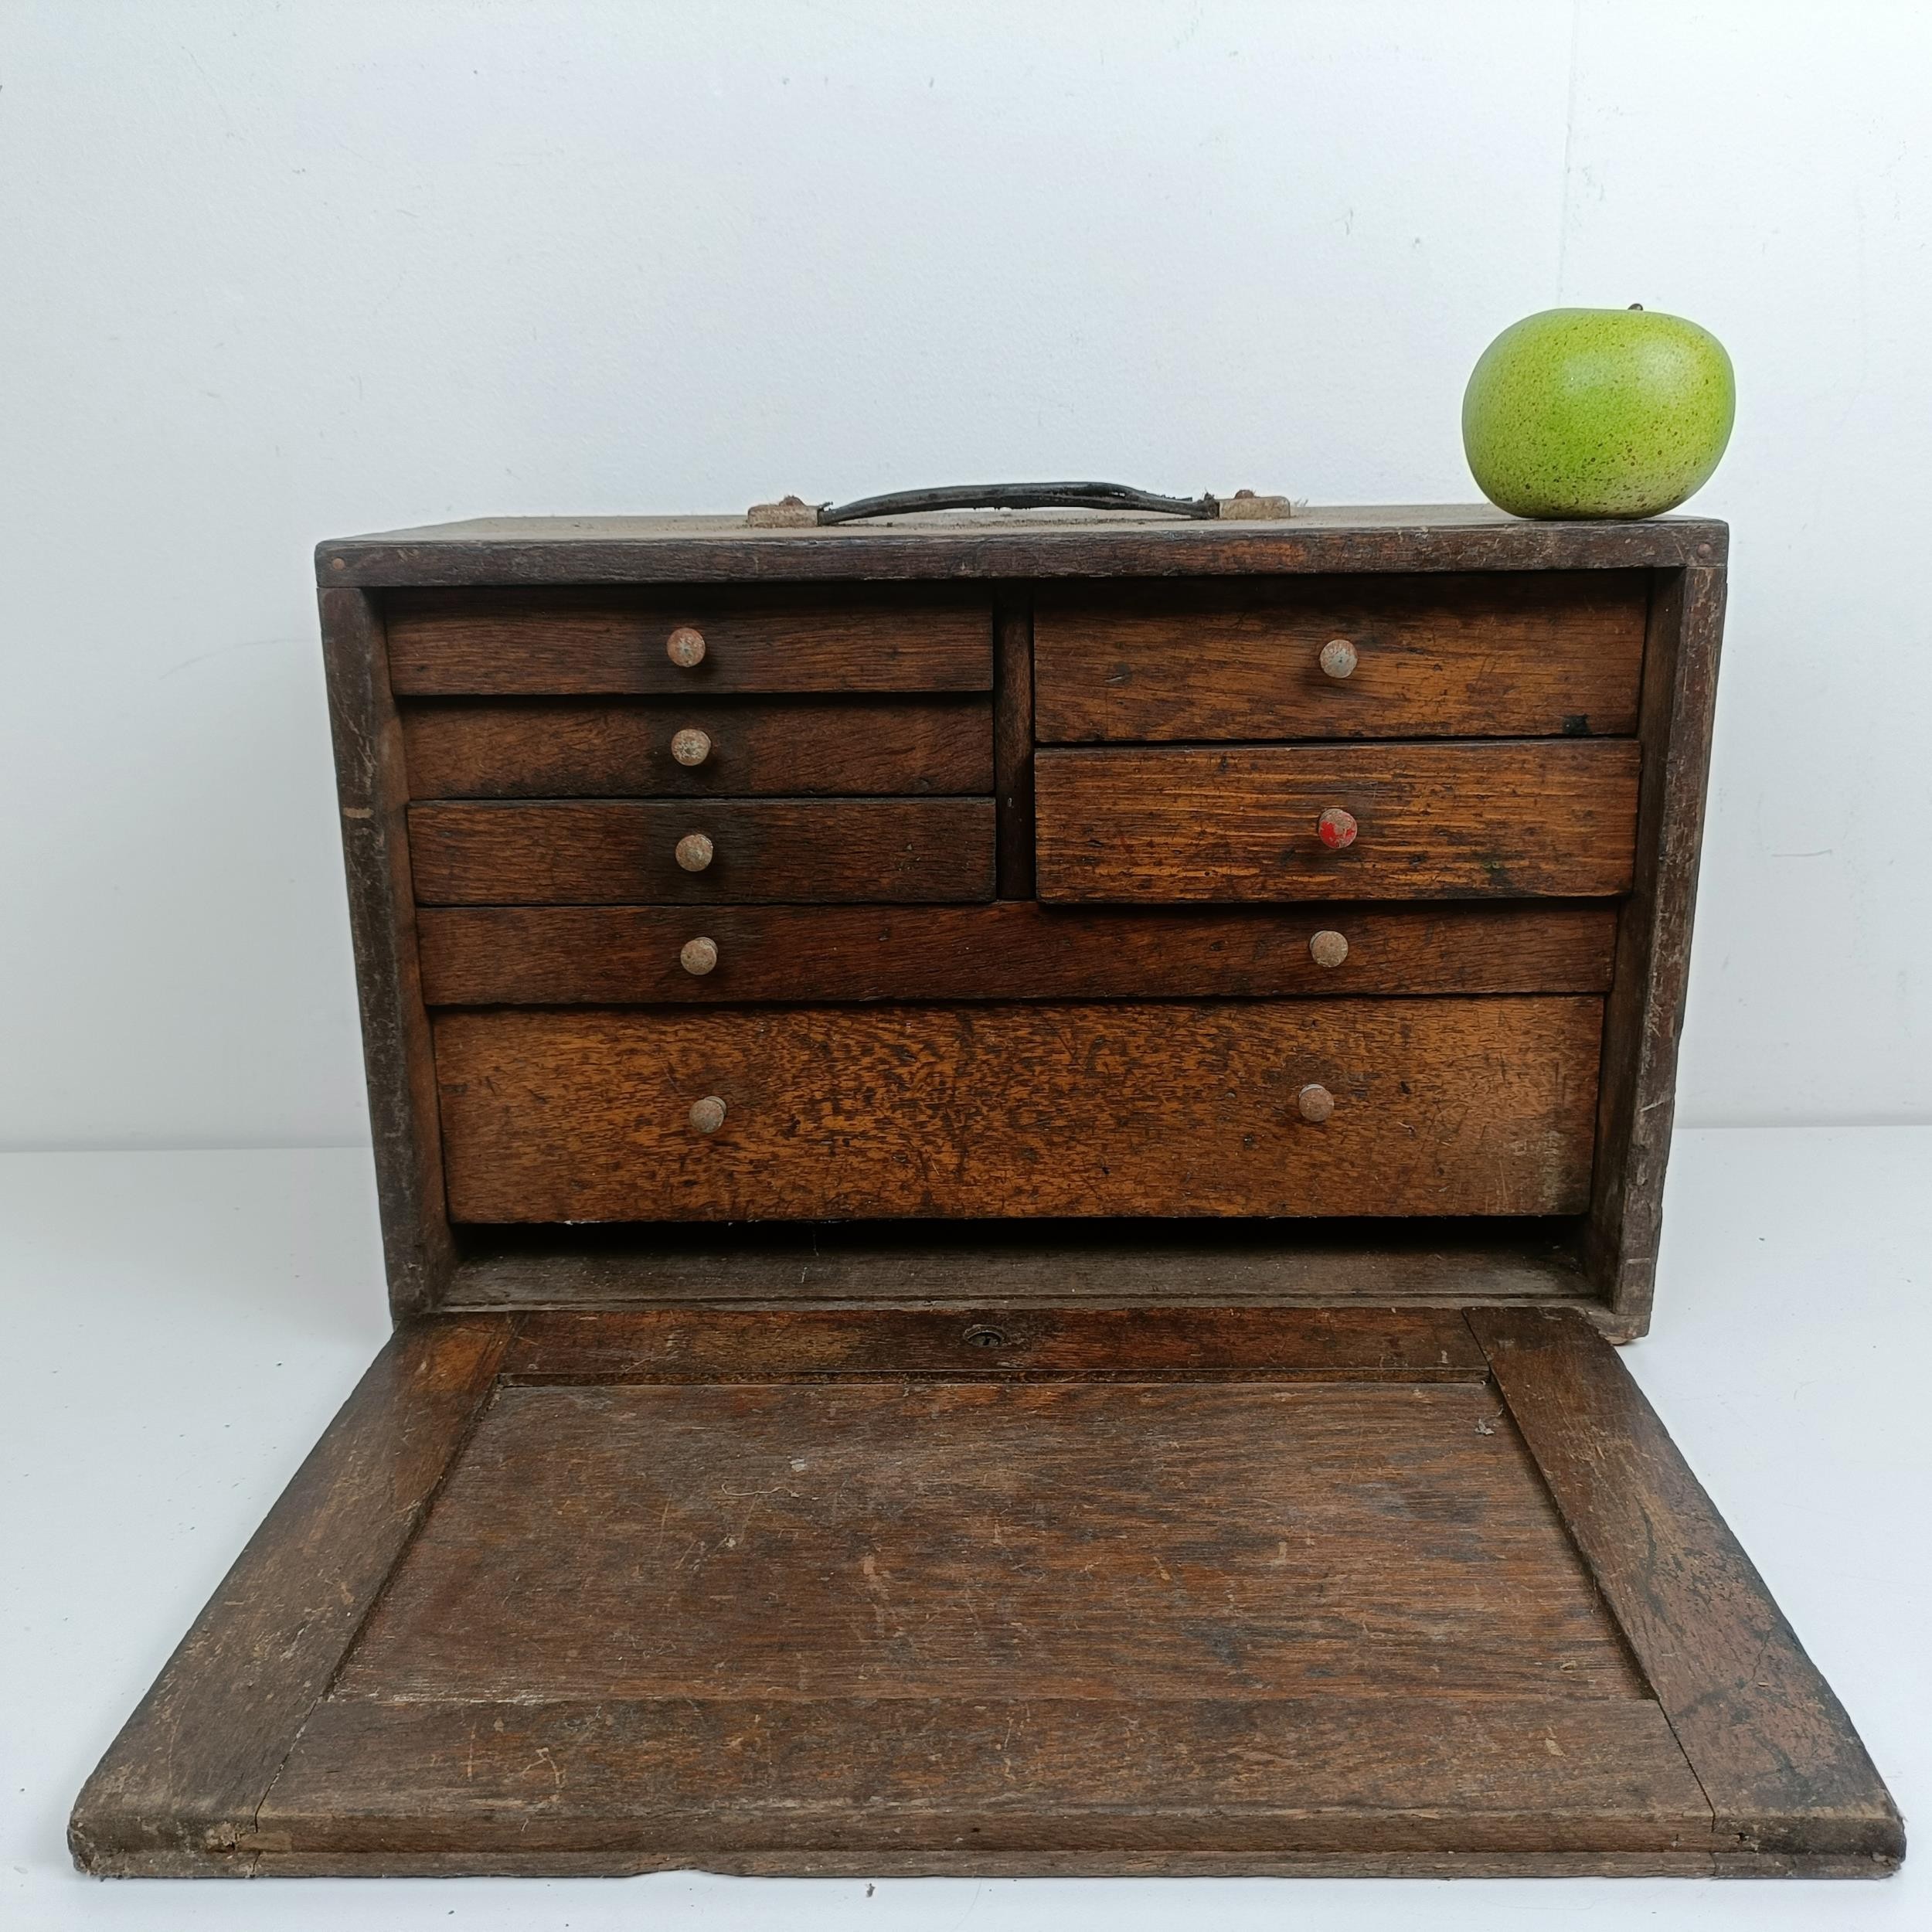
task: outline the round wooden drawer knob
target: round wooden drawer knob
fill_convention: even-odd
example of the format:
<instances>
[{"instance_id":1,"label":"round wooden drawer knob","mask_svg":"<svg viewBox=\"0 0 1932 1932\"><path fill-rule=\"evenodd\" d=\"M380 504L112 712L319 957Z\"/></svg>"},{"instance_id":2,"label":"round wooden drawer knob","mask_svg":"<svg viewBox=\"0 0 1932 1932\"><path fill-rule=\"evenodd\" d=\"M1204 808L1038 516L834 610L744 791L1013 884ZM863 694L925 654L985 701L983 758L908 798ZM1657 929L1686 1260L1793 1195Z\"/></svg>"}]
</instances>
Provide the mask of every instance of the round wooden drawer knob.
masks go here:
<instances>
[{"instance_id":1,"label":"round wooden drawer knob","mask_svg":"<svg viewBox=\"0 0 1932 1932\"><path fill-rule=\"evenodd\" d=\"M676 863L684 870L694 873L703 871L712 864L714 855L714 846L709 837L701 832L691 832L680 838L674 849Z\"/></svg>"},{"instance_id":2,"label":"round wooden drawer knob","mask_svg":"<svg viewBox=\"0 0 1932 1932\"><path fill-rule=\"evenodd\" d=\"M724 1123L726 1114L726 1105L720 1098L713 1096L700 1099L692 1105L689 1117L689 1124L695 1132L707 1135L717 1132Z\"/></svg>"},{"instance_id":3,"label":"round wooden drawer knob","mask_svg":"<svg viewBox=\"0 0 1932 1932\"><path fill-rule=\"evenodd\" d=\"M670 633L666 643L667 655L673 663L682 668L694 668L702 662L706 654L706 641L701 631L691 626L679 626Z\"/></svg>"},{"instance_id":4,"label":"round wooden drawer knob","mask_svg":"<svg viewBox=\"0 0 1932 1932\"><path fill-rule=\"evenodd\" d=\"M687 729L677 732L672 740L671 749L673 757L682 767L693 767L703 764L711 753L713 743L708 734L701 730Z\"/></svg>"},{"instance_id":5,"label":"round wooden drawer knob","mask_svg":"<svg viewBox=\"0 0 1932 1932\"><path fill-rule=\"evenodd\" d=\"M1318 659L1321 669L1330 679L1339 681L1347 679L1357 668L1359 659L1355 648L1349 639L1338 638L1329 640L1321 648Z\"/></svg>"},{"instance_id":6,"label":"round wooden drawer knob","mask_svg":"<svg viewBox=\"0 0 1932 1932\"><path fill-rule=\"evenodd\" d=\"M1313 934L1309 942L1309 952L1315 963L1321 968L1332 969L1345 962L1349 950L1347 940L1340 932L1324 929Z\"/></svg>"},{"instance_id":7,"label":"round wooden drawer knob","mask_svg":"<svg viewBox=\"0 0 1932 1932\"><path fill-rule=\"evenodd\" d=\"M1353 815L1344 809L1332 808L1324 810L1318 818L1317 832L1323 845L1331 849L1338 850L1351 845L1358 836L1358 824Z\"/></svg>"},{"instance_id":8,"label":"round wooden drawer knob","mask_svg":"<svg viewBox=\"0 0 1932 1932\"><path fill-rule=\"evenodd\" d=\"M1298 1110L1303 1121L1317 1124L1328 1121L1335 1111L1335 1100L1330 1091L1320 1084L1311 1083L1303 1086L1297 1097Z\"/></svg>"},{"instance_id":9,"label":"round wooden drawer knob","mask_svg":"<svg viewBox=\"0 0 1932 1932\"><path fill-rule=\"evenodd\" d=\"M709 974L717 966L719 951L715 941L708 937L698 937L688 940L681 949L679 957L683 969L693 976L702 977Z\"/></svg>"}]
</instances>

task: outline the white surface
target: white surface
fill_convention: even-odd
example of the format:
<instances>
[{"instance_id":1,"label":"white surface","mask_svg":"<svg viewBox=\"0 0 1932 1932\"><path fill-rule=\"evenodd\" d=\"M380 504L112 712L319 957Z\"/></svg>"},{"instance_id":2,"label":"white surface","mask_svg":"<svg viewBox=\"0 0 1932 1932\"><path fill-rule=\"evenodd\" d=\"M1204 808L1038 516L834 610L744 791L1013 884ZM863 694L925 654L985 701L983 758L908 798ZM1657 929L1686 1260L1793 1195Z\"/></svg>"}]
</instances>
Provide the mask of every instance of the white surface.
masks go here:
<instances>
[{"instance_id":1,"label":"white surface","mask_svg":"<svg viewBox=\"0 0 1932 1932\"><path fill-rule=\"evenodd\" d=\"M308 553L319 537L469 513L733 509L788 488L832 497L934 481L1092 473L1168 489L1275 488L1323 502L1466 498L1458 407L1468 368L1500 327L1552 303L1648 304L1702 320L1733 349L1742 395L1734 447L1697 508L1736 520L1735 581L1682 1114L1699 1122L1932 1117L1932 910L1921 868L1932 838L1932 624L1920 580L1932 467L1923 332L1932 305L1932 151L1924 112L1932 9L1659 0L1407 4L652 5L529 0L184 0L133 7L14 0L0 7L0 1145L346 1145L366 1134Z\"/></svg>"},{"instance_id":2,"label":"white surface","mask_svg":"<svg viewBox=\"0 0 1932 1932\"><path fill-rule=\"evenodd\" d=\"M1932 1853L1885 1883L1682 1882L938 1881L747 1881L679 1874L620 1881L121 1882L85 1881L68 1868L62 1836L67 1808L90 1768L384 1336L367 1157L338 1150L0 1158L0 1275L12 1371L3 1413L9 1487L0 1641L0 1921L26 1932L79 1927L291 1928L707 1927L951 1932L1090 1926L1125 1932L1174 1926L1426 1932L1430 1928L1915 1929L1932 1923ZM1925 1662L1929 1586L1924 1500L1931 1484L1932 1129L1698 1131L1679 1137L1656 1335L1628 1352L1630 1364L1849 1709L1909 1818L1932 1791L1932 1710Z\"/></svg>"}]
</instances>

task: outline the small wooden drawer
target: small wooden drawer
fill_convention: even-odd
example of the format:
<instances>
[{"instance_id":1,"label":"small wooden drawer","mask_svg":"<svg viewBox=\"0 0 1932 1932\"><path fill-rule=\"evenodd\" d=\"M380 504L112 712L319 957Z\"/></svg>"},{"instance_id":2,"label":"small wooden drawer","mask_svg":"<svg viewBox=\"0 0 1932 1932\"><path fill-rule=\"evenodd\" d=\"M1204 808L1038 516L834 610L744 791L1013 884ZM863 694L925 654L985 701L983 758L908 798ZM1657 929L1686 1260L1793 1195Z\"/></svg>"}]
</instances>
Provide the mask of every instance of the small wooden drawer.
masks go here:
<instances>
[{"instance_id":1,"label":"small wooden drawer","mask_svg":"<svg viewBox=\"0 0 1932 1932\"><path fill-rule=\"evenodd\" d=\"M392 688L398 696L597 694L698 696L730 693L954 692L988 691L992 684L991 607L942 599L869 597L856 590L832 598L803 591L645 596L613 591L413 591L394 593L385 603L386 641Z\"/></svg>"},{"instance_id":2,"label":"small wooden drawer","mask_svg":"<svg viewBox=\"0 0 1932 1932\"><path fill-rule=\"evenodd\" d=\"M417 930L425 998L430 1005L563 1005L1145 998L1151 989L1178 998L1352 994L1603 993L1609 988L1617 920L1612 906L1508 903L1320 906L1286 913L1262 910L1048 910L1029 901L969 906L447 906L420 908Z\"/></svg>"},{"instance_id":3,"label":"small wooden drawer","mask_svg":"<svg viewBox=\"0 0 1932 1932\"><path fill-rule=\"evenodd\" d=\"M990 794L993 787L992 710L984 697L840 701L808 699L678 701L476 700L407 704L400 713L412 794L416 798Z\"/></svg>"},{"instance_id":4,"label":"small wooden drawer","mask_svg":"<svg viewBox=\"0 0 1932 1932\"><path fill-rule=\"evenodd\" d=\"M1043 592L1035 611L1036 731L1041 743L1626 734L1634 732L1648 599L1645 573L1601 572L1337 578Z\"/></svg>"},{"instance_id":5,"label":"small wooden drawer","mask_svg":"<svg viewBox=\"0 0 1932 1932\"><path fill-rule=\"evenodd\" d=\"M1594 997L1517 998L732 1009L444 1012L433 1022L450 1213L462 1222L541 1222L923 1216L1545 1215L1579 1212L1588 1198L1603 1001Z\"/></svg>"},{"instance_id":6,"label":"small wooden drawer","mask_svg":"<svg viewBox=\"0 0 1932 1932\"><path fill-rule=\"evenodd\" d=\"M931 902L988 900L995 888L995 811L991 798L788 800L430 802L410 807L410 845L416 896L422 904L531 904Z\"/></svg>"},{"instance_id":7,"label":"small wooden drawer","mask_svg":"<svg viewBox=\"0 0 1932 1932\"><path fill-rule=\"evenodd\" d=\"M1044 901L1114 903L1615 896L1631 887L1641 751L1634 740L1042 751L1036 760L1037 892Z\"/></svg>"}]
</instances>

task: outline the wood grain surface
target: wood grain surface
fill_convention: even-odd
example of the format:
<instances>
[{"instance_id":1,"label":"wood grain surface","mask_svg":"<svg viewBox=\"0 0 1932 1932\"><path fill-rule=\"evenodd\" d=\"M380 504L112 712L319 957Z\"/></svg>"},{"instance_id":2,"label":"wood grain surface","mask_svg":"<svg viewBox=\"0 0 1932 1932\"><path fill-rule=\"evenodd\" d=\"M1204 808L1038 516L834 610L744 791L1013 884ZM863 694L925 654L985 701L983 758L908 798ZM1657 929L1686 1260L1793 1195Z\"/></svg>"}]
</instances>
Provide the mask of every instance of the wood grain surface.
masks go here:
<instances>
[{"instance_id":1,"label":"wood grain surface","mask_svg":"<svg viewBox=\"0 0 1932 1932\"><path fill-rule=\"evenodd\" d=\"M1633 890L1620 910L1615 981L1606 1021L1597 1162L1585 1247L1590 1266L1615 1313L1617 1335L1628 1339L1648 1328L1661 1233L1665 1180L1674 1123L1679 1042L1685 1009L1696 892L1713 729L1726 590L1722 572L1693 569L1665 579L1653 600L1641 719L1644 760Z\"/></svg>"},{"instance_id":2,"label":"wood grain surface","mask_svg":"<svg viewBox=\"0 0 1932 1932\"><path fill-rule=\"evenodd\" d=\"M413 925L414 896L406 820L407 781L397 710L387 682L383 632L376 600L359 591L325 589L319 599L325 664L379 1206L390 1308L399 1321L437 1307L445 1293L456 1257L445 1211L434 1076Z\"/></svg>"},{"instance_id":3,"label":"wood grain surface","mask_svg":"<svg viewBox=\"0 0 1932 1932\"><path fill-rule=\"evenodd\" d=\"M1626 740L1389 745L1042 750L1036 760L1038 892L1054 903L1262 901L1301 899L1609 896L1627 891L1632 879L1640 752ZM1353 814L1359 834L1345 849L1330 849L1316 833L1320 814L1332 808Z\"/></svg>"},{"instance_id":4,"label":"wood grain surface","mask_svg":"<svg viewBox=\"0 0 1932 1932\"><path fill-rule=\"evenodd\" d=\"M740 692L985 692L992 687L992 613L985 603L904 600L859 587L829 596L805 592L680 594L675 599L641 597L614 590L521 595L509 592L396 592L384 600L393 688L403 695L640 694L696 698ZM701 662L688 668L672 662L665 648L672 631L685 626L701 631L706 647Z\"/></svg>"},{"instance_id":5,"label":"wood grain surface","mask_svg":"<svg viewBox=\"0 0 1932 1932\"><path fill-rule=\"evenodd\" d=\"M1532 1466L1481 1384L743 1383L502 1388L337 1679L342 1697L754 1699L1012 1696L1127 1701L1199 1696L1541 1696L1583 1700L1645 1696Z\"/></svg>"},{"instance_id":6,"label":"wood grain surface","mask_svg":"<svg viewBox=\"0 0 1932 1932\"><path fill-rule=\"evenodd\" d=\"M500 1370L506 1380L539 1383L775 1380L833 1376L891 1379L1234 1378L1391 1382L1486 1382L1488 1362L1459 1310L1310 1309L1286 1320L1274 1309L1207 1307L1165 1310L1052 1308L1017 1311L992 1307L978 1311L797 1309L777 1321L765 1311L671 1309L532 1312L519 1323Z\"/></svg>"},{"instance_id":7,"label":"wood grain surface","mask_svg":"<svg viewBox=\"0 0 1932 1932\"><path fill-rule=\"evenodd\" d=\"M1649 580L1642 571L1393 577L1360 577L1269 582L1055 589L1040 596L1033 615L1037 735L1043 743L1617 735L1634 731ZM1318 660L1325 645L1345 638L1359 660L1347 678L1326 675Z\"/></svg>"},{"instance_id":8,"label":"wood grain surface","mask_svg":"<svg viewBox=\"0 0 1932 1932\"><path fill-rule=\"evenodd\" d=\"M416 895L424 903L592 903L629 901L699 906L734 903L991 900L995 890L995 808L991 798L428 802L410 807L409 824ZM702 871L686 871L675 856L679 841L696 832L711 839L715 856Z\"/></svg>"},{"instance_id":9,"label":"wood grain surface","mask_svg":"<svg viewBox=\"0 0 1932 1932\"><path fill-rule=\"evenodd\" d=\"M402 723L412 795L418 798L761 795L894 795L990 794L993 788L992 730L988 701L971 698L927 699L607 700L594 702L539 699L410 703L403 708ZM692 729L706 733L711 747L702 764L687 766L672 755L673 737Z\"/></svg>"},{"instance_id":10,"label":"wood grain surface","mask_svg":"<svg viewBox=\"0 0 1932 1932\"><path fill-rule=\"evenodd\" d=\"M1552 1214L1577 1212L1587 1196L1601 1000L1552 998L1099 1005L444 1011L434 1021L451 1214L463 1222L601 1221L917 1215ZM1318 1128L1295 1114L1295 1094L1313 1080L1337 1096L1335 1117ZM723 1099L728 1114L719 1132L692 1135L687 1109L705 1095Z\"/></svg>"},{"instance_id":11,"label":"wood grain surface","mask_svg":"<svg viewBox=\"0 0 1932 1932\"><path fill-rule=\"evenodd\" d=\"M1138 1856L1160 1870L1211 1849L1264 1858L1303 1850L1387 1858L1402 1850L1461 1855L1532 1848L1709 1853L1709 1814L1660 1713L1649 1702L1435 1695L1103 1700L1012 1695L981 1697L444 1702L334 1700L317 1716L260 1818L258 1843L352 1847L366 1857L454 1845L526 1862L559 1849L629 1855L626 1869L699 1864L709 1869L827 1869L838 1857L896 1857L900 1870L988 1869L1056 1870L1052 1856L1077 1846L1098 1870Z\"/></svg>"},{"instance_id":12,"label":"wood grain surface","mask_svg":"<svg viewBox=\"0 0 1932 1932\"><path fill-rule=\"evenodd\" d=\"M1604 992L1608 987L1617 915L1608 906L1546 904L1331 905L1302 909L1084 910L1006 902L971 906L707 908L503 906L422 907L416 915L423 988L431 1005L703 1003L1071 998L1455 993ZM716 969L696 978L679 965L679 949L700 930L719 947ZM1309 942L1321 930L1340 931L1349 950L1338 967L1317 965Z\"/></svg>"},{"instance_id":13,"label":"wood grain surface","mask_svg":"<svg viewBox=\"0 0 1932 1932\"><path fill-rule=\"evenodd\" d=\"M1833 1852L1896 1861L1905 1849L1900 1815L1838 1699L1804 1651L1755 1570L1615 1352L1576 1316L1552 1311L1473 1310L1468 1317L1526 1444L1713 1804L1720 1836L1754 1850Z\"/></svg>"},{"instance_id":14,"label":"wood grain surface","mask_svg":"<svg viewBox=\"0 0 1932 1932\"><path fill-rule=\"evenodd\" d=\"M185 1860L188 1869L233 1852L306 1717L320 1698L491 1389L511 1325L502 1317L474 1317L416 1325L399 1332L375 1361L189 1631L80 1794L69 1830L73 1856L83 1869L111 1872L152 1861Z\"/></svg>"},{"instance_id":15,"label":"wood grain surface","mask_svg":"<svg viewBox=\"0 0 1932 1932\"><path fill-rule=\"evenodd\" d=\"M325 585L515 586L910 581L1381 573L1656 568L1723 564L1729 535L1723 522L1691 516L1590 522L1528 522L1477 504L1317 507L1281 522L1182 522L1096 513L913 517L821 529L751 529L740 516L481 519L325 542L316 552L317 580Z\"/></svg>"}]
</instances>

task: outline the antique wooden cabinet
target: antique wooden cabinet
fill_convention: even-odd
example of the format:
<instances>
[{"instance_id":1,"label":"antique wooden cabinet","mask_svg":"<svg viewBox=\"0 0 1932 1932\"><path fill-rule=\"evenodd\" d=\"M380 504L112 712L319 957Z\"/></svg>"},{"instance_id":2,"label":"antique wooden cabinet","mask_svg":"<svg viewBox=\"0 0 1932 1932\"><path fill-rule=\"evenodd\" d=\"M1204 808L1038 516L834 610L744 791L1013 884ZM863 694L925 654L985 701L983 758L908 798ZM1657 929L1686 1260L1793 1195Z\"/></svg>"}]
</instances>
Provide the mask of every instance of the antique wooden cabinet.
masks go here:
<instances>
[{"instance_id":1,"label":"antique wooden cabinet","mask_svg":"<svg viewBox=\"0 0 1932 1932\"><path fill-rule=\"evenodd\" d=\"M1899 1817L1842 1711L1615 1355L1649 1321L1723 606L1726 531L1709 521L1532 526L1476 509L1266 514L1173 521L1110 514L476 522L325 544L318 556L395 1335L107 1756L75 1812L77 1858L107 1873L619 1872L680 1865L753 1872L1883 1872L1903 1855Z\"/></svg>"}]
</instances>

